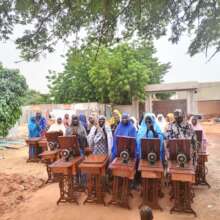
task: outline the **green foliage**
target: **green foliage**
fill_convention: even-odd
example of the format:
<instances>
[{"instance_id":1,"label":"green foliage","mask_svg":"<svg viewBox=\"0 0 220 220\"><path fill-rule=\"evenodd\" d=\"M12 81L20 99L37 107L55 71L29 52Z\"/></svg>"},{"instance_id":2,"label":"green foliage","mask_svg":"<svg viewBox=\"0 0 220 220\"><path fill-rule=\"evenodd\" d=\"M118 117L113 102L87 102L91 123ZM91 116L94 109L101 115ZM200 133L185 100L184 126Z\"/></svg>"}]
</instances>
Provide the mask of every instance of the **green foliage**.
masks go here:
<instances>
[{"instance_id":1,"label":"green foliage","mask_svg":"<svg viewBox=\"0 0 220 220\"><path fill-rule=\"evenodd\" d=\"M57 103L68 103L79 102L96 101L104 103L123 104L130 104L133 96L143 100L144 98L144 87L150 83L160 83L170 64L160 64L157 58L153 57L155 51L151 43L140 41L132 44L124 43L119 44L114 47L106 47L102 45L100 46L98 55L96 50L97 46L96 45L92 45L78 49L71 49L67 55L67 62L63 73L50 72L48 77L50 84L50 89L51 95Z\"/></svg>"},{"instance_id":2,"label":"green foliage","mask_svg":"<svg viewBox=\"0 0 220 220\"><path fill-rule=\"evenodd\" d=\"M184 32L190 32L193 38L189 48L190 56L199 52L206 51L210 46L216 49L215 53L220 51L220 0L100 0L92 0L88 1L74 0L42 0L38 1L28 0L2 0L0 3L0 39L8 39L13 32L13 29L16 24L25 25L26 29L21 37L16 40L17 45L22 51L21 55L27 60L38 58L43 51L54 52L54 46L60 39L64 41L73 41L77 39L78 33L83 30L89 42L96 40L102 43L113 43L121 38L128 38L136 35L144 39L158 38L166 33L170 29L170 39L173 43L177 43Z\"/></svg>"},{"instance_id":3,"label":"green foliage","mask_svg":"<svg viewBox=\"0 0 220 220\"><path fill-rule=\"evenodd\" d=\"M173 92L166 92L162 93L158 93L156 94L156 98L160 100L166 100L170 99L170 97L176 93Z\"/></svg>"},{"instance_id":4,"label":"green foliage","mask_svg":"<svg viewBox=\"0 0 220 220\"><path fill-rule=\"evenodd\" d=\"M51 103L51 101L48 94L42 94L39 92L34 90L28 89L26 93L24 98L23 99L23 105L27 105L42 104L47 104Z\"/></svg>"},{"instance_id":5,"label":"green foliage","mask_svg":"<svg viewBox=\"0 0 220 220\"><path fill-rule=\"evenodd\" d=\"M0 100L0 136L5 136L8 134L8 130L13 127L16 122L19 118L21 114L21 111L22 99L25 95L25 94L27 87L25 79L22 75L20 75L18 70L12 70L4 68L1 64L0 67L0 95L1 93Z\"/></svg>"}]
</instances>

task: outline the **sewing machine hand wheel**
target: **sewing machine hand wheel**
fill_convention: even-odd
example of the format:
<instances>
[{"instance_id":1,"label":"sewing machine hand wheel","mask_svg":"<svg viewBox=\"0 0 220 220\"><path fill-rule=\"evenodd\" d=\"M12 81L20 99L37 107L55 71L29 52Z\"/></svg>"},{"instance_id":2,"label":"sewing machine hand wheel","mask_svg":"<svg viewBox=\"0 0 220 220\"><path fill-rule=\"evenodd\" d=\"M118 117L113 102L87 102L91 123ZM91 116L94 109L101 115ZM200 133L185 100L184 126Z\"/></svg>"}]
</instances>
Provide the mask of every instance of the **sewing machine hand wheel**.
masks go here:
<instances>
[{"instance_id":1,"label":"sewing machine hand wheel","mask_svg":"<svg viewBox=\"0 0 220 220\"><path fill-rule=\"evenodd\" d=\"M180 167L184 167L185 163L186 165L187 160L186 155L181 153L177 155L177 161Z\"/></svg>"},{"instance_id":2,"label":"sewing machine hand wheel","mask_svg":"<svg viewBox=\"0 0 220 220\"><path fill-rule=\"evenodd\" d=\"M147 157L147 161L148 160L150 164L154 164L156 162L157 158L157 157L156 153L152 152L150 152Z\"/></svg>"},{"instance_id":3,"label":"sewing machine hand wheel","mask_svg":"<svg viewBox=\"0 0 220 220\"><path fill-rule=\"evenodd\" d=\"M70 155L70 151L67 149L65 149L61 151L60 154L61 158L65 160L66 161L69 159Z\"/></svg>"},{"instance_id":4,"label":"sewing machine hand wheel","mask_svg":"<svg viewBox=\"0 0 220 220\"><path fill-rule=\"evenodd\" d=\"M122 159L123 163L127 163L129 159L129 153L126 151L122 151L120 154L120 158Z\"/></svg>"}]
</instances>

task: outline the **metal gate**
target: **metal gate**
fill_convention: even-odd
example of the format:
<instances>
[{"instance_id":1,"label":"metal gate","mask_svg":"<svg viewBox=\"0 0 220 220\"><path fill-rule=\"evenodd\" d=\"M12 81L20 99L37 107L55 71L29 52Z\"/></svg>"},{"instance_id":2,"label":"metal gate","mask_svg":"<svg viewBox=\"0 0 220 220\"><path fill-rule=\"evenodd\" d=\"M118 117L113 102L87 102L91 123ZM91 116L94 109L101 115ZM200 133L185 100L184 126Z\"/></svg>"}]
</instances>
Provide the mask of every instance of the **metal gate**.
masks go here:
<instances>
[{"instance_id":1,"label":"metal gate","mask_svg":"<svg viewBox=\"0 0 220 220\"><path fill-rule=\"evenodd\" d=\"M184 99L178 99L176 100L167 100L153 101L152 104L153 113L157 114L155 115L162 113L164 116L171 112L174 112L175 109L182 109L183 112L187 114L187 101Z\"/></svg>"}]
</instances>

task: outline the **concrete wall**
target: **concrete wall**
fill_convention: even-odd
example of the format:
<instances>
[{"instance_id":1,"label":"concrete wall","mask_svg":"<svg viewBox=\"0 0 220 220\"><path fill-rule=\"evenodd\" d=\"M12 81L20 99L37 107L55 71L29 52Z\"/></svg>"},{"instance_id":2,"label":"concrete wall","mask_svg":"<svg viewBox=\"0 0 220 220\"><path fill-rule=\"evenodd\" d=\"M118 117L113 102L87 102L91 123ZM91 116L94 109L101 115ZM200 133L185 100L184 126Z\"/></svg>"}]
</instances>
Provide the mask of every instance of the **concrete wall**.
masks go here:
<instances>
[{"instance_id":1,"label":"concrete wall","mask_svg":"<svg viewBox=\"0 0 220 220\"><path fill-rule=\"evenodd\" d=\"M44 116L47 117L48 117L50 112L53 110L59 109L66 110L71 110L75 113L78 114L81 112L85 113L87 116L92 113L100 114L104 114L105 112L105 106L104 104L94 103L75 103L73 104L46 104L36 105L24 106L22 109L22 115L19 121L19 124L27 123L28 119L36 113L36 111L41 111Z\"/></svg>"},{"instance_id":2,"label":"concrete wall","mask_svg":"<svg viewBox=\"0 0 220 220\"><path fill-rule=\"evenodd\" d=\"M211 83L201 83L200 82L199 87L197 91L198 101L216 100L220 100L220 82L213 82Z\"/></svg>"},{"instance_id":3,"label":"concrete wall","mask_svg":"<svg viewBox=\"0 0 220 220\"><path fill-rule=\"evenodd\" d=\"M197 101L217 100L220 100L220 82L213 82L209 83L199 83L199 85L197 89ZM186 99L187 97L187 91L179 91L177 92L176 93L176 97L179 99Z\"/></svg>"}]
</instances>

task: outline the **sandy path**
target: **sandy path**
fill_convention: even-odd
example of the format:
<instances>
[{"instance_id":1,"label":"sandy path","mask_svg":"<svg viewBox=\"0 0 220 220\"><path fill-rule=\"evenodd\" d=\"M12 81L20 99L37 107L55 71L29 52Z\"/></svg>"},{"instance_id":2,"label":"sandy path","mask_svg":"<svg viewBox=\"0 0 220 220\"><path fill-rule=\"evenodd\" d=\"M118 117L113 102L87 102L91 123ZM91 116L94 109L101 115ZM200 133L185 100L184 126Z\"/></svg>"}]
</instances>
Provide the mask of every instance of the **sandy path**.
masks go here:
<instances>
[{"instance_id":1,"label":"sandy path","mask_svg":"<svg viewBox=\"0 0 220 220\"><path fill-rule=\"evenodd\" d=\"M134 197L131 201L132 210L129 210L113 206L105 207L101 205L92 205L88 204L84 205L66 204L60 204L59 206L55 205L59 195L57 184L51 184L44 187L32 194L31 198L19 205L17 207L13 212L7 213L4 216L0 217L1 220L28 220L26 219L37 220L41 219L48 220L120 220L118 219L134 220L139 219L138 206L140 202L140 199L136 191ZM210 153L208 165L209 171L208 180L212 187L211 189L204 187L196 187L195 190L196 196L193 205L194 210L197 212L198 216L196 219L201 220L220 220L220 152L219 152L220 136L215 128L213 133L207 134L209 141L209 153ZM44 166L41 164L36 164L30 163L26 164L25 159L25 152L26 148L19 150L12 156L12 152L7 152L7 159L0 161L0 171L3 170L7 173L12 173L16 172L35 175L42 178L46 178L46 174ZM180 214L174 214L170 215L169 211L172 206L172 202L169 201L168 196L168 190L165 189L166 196L160 202L160 203L164 210L163 212L159 211L154 211L154 219L158 220L178 220L195 219L192 215ZM212 132L209 126L208 132ZM218 131L220 130L218 126Z\"/></svg>"}]
</instances>

